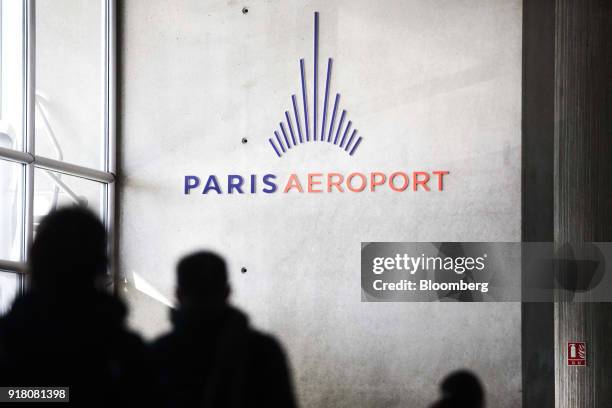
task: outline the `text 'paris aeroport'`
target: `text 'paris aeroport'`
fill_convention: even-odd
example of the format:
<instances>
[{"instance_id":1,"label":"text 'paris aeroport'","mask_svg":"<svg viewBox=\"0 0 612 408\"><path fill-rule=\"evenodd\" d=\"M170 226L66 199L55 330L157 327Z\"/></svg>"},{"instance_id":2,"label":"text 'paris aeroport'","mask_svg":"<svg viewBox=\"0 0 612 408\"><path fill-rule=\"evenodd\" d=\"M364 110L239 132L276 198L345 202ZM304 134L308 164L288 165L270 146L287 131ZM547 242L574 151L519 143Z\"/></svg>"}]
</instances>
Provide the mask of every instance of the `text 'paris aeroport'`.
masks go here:
<instances>
[{"instance_id":1,"label":"text 'paris aeroport'","mask_svg":"<svg viewBox=\"0 0 612 408\"><path fill-rule=\"evenodd\" d=\"M384 190L395 192L413 191L418 192L443 191L446 178L450 172L445 170L436 170L434 171L418 171L408 172L398 171L389 173L381 172L354 172L346 174L336 172L322 173L308 173L303 175L292 173L286 177L280 177L274 174L266 174L262 176L255 174L246 175L230 174L223 176L218 176L213 174L202 177L191 175L184 176L184 194L196 193L203 194L254 194L260 192L269 194L281 191L285 193L315 193L374 192Z\"/></svg>"}]
</instances>

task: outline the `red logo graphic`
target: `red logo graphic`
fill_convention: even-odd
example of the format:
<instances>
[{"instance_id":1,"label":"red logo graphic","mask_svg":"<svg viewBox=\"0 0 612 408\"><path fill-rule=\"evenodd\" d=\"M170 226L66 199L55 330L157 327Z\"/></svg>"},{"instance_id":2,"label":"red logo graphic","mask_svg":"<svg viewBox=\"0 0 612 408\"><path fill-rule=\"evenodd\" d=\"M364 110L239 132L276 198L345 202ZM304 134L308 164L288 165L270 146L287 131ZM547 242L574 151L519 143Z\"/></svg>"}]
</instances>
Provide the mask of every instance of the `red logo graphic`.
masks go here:
<instances>
[{"instance_id":1,"label":"red logo graphic","mask_svg":"<svg viewBox=\"0 0 612 408\"><path fill-rule=\"evenodd\" d=\"M568 366L586 366L586 342L568 342L567 351L567 360Z\"/></svg>"}]
</instances>

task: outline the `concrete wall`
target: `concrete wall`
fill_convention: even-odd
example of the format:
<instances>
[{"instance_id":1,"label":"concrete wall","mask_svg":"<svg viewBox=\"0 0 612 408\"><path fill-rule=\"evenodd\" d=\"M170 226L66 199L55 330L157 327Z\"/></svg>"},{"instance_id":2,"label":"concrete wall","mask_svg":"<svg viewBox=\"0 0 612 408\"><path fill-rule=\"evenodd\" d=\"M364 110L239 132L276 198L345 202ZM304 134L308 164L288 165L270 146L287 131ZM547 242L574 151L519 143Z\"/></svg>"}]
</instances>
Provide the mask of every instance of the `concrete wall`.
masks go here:
<instances>
[{"instance_id":1,"label":"concrete wall","mask_svg":"<svg viewBox=\"0 0 612 408\"><path fill-rule=\"evenodd\" d=\"M234 1L196 1L126 0L121 10L122 36L120 227L120 266L128 281L124 292L132 307L132 324L152 337L168 328L167 309L160 300L173 298L175 261L182 255L197 248L213 248L228 257L233 288L233 302L249 311L253 324L280 337L289 353L300 401L304 407L382 407L425 406L436 398L438 381L453 368L473 368L485 382L491 407L518 407L521 403L520 304L392 303L360 303L360 241L520 241L520 178L521 2L513 1L271 1L250 3L248 15L241 12L245 4ZM321 13L321 78L327 56L334 57L333 91L342 93L342 104L365 139L354 157L315 143L300 147L278 160L266 141L291 105L290 94L300 91L298 58L306 57L307 69L312 74L312 23L314 10ZM434 170L440 168L451 170L444 191L425 193L321 194L183 195L183 178L185 174L208 175L356 171Z\"/></svg>"}]
</instances>

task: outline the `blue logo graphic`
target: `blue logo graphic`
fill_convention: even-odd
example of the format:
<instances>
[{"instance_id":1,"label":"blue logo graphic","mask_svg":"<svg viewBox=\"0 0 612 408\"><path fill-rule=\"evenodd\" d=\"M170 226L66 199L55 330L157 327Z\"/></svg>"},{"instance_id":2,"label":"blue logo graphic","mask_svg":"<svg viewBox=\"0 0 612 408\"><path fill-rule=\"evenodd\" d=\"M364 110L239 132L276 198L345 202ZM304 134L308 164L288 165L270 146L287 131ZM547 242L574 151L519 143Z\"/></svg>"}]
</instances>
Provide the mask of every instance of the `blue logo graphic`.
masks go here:
<instances>
[{"instance_id":1,"label":"blue logo graphic","mask_svg":"<svg viewBox=\"0 0 612 408\"><path fill-rule=\"evenodd\" d=\"M291 94L295 124L295 132L289 111L285 111L286 127L284 121L279 123L280 128L274 131L275 138L268 138L269 142L275 153L279 158L299 144L310 142L323 142L332 143L352 156L362 141L362 137L357 135L357 128L351 131L352 121L348 120L344 127L347 114L344 108L340 114L337 129L335 125L340 101L340 94L336 93L330 120L328 128L327 123L329 92L333 62L332 58L328 58L327 65L327 71L323 104L322 120L319 129L318 116L319 111L318 106L319 101L318 84L318 65L319 16L319 12L314 12L314 58L312 128L310 122L304 57L299 60L300 68L302 95L303 117L301 121L296 94Z\"/></svg>"}]
</instances>

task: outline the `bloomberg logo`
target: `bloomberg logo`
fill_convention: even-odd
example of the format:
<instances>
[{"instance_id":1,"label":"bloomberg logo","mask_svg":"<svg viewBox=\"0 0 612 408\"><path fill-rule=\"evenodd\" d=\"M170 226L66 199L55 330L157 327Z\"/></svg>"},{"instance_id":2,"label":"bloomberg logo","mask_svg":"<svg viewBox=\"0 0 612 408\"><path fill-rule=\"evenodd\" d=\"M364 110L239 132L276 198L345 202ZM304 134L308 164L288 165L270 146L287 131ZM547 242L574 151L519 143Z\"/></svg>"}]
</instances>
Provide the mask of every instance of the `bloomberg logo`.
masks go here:
<instances>
[{"instance_id":1,"label":"bloomberg logo","mask_svg":"<svg viewBox=\"0 0 612 408\"><path fill-rule=\"evenodd\" d=\"M317 193L378 191L384 189L395 192L414 191L443 191L445 178L450 172L446 170L433 170L435 171L356 172L345 174L337 172L310 172L304 175L293 173L285 177L274 174L254 175L229 174L219 177L213 174L202 177L195 175L184 175L184 195L194 192L202 194L254 194L260 192L270 194L278 192ZM321 123L319 125L319 80L318 76L319 48L319 12L314 12L314 61L312 107L308 102L305 61L303 57L299 60L302 100L301 110L296 94L291 95L292 115L289 110L284 110L284 117L268 142L273 153L278 159L304 143L321 142L332 144L352 157L364 140L356 128L352 129L353 122L348 120L347 111L343 109L339 112L340 94L336 92L331 113L328 110L333 59L328 57L323 99ZM328 122L328 113L331 115Z\"/></svg>"}]
</instances>

